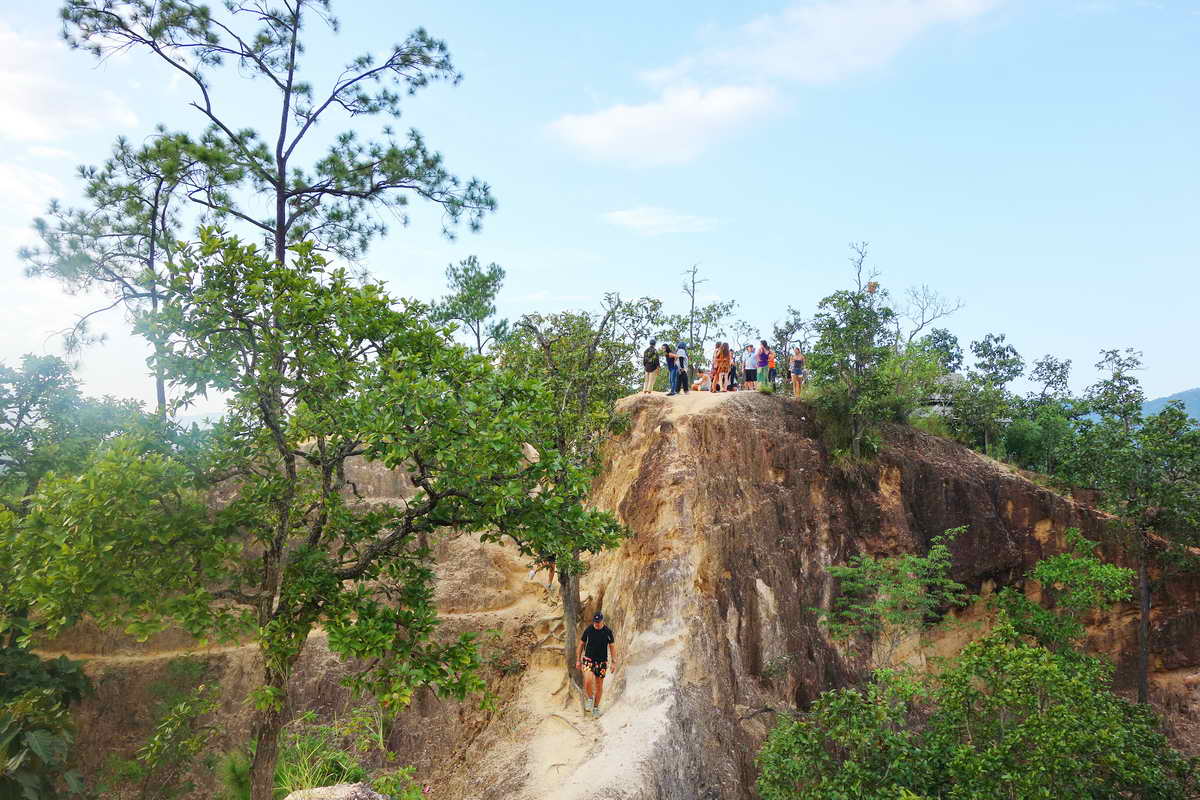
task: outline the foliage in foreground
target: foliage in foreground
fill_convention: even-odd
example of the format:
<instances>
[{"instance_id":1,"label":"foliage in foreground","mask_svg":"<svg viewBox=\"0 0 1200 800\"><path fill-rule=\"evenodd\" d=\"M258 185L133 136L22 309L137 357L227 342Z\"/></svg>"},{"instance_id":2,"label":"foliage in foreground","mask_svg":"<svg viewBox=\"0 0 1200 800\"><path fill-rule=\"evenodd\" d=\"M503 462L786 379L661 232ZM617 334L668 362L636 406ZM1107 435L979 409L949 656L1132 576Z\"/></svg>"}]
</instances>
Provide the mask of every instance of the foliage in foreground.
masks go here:
<instances>
[{"instance_id":1,"label":"foliage in foreground","mask_svg":"<svg viewBox=\"0 0 1200 800\"><path fill-rule=\"evenodd\" d=\"M765 800L896 798L903 788L925 798L1105 798L1136 797L1187 800L1198 787L1195 766L1171 749L1152 713L1110 692L1111 666L1076 653L1055 652L1026 642L1009 622L1003 620L989 636L966 647L937 681L923 682L903 673L882 671L865 687L825 692L804 715L781 718L760 753L758 789Z\"/></svg>"},{"instance_id":2,"label":"foliage in foreground","mask_svg":"<svg viewBox=\"0 0 1200 800\"><path fill-rule=\"evenodd\" d=\"M264 660L263 686L256 691L254 796L270 797L278 736L288 720L287 681L313 627L322 626L335 653L373 666L350 677L351 684L399 710L422 685L460 699L481 689L478 652L471 637L438 641L428 539L447 527L515 540L522 548L560 553L560 564L618 542L622 531L610 515L589 511L580 504L588 476L561 457L550 432L554 409L542 387L455 346L419 303L396 303L376 284L357 285L344 271L330 269L309 245L297 247L293 263L284 267L257 248L208 230L169 267L162 310L145 321L163 344L163 369L182 403L215 389L230 394L227 416L193 451L185 452L127 435L99 449L79 476L46 476L32 497L27 518L6 517L4 535L21 544L19 590L37 616L62 627L85 613L144 637L175 623L200 639L256 638ZM359 457L409 471L416 493L388 504L359 504L346 462ZM225 502L215 510L208 501L218 491Z\"/></svg>"},{"instance_id":3,"label":"foliage in foreground","mask_svg":"<svg viewBox=\"0 0 1200 800\"><path fill-rule=\"evenodd\" d=\"M997 621L991 632L950 659L935 677L881 668L865 686L824 692L806 712L781 717L759 753L758 791L765 800L894 800L899 797L956 800L980 798L1144 798L1188 800L1200 789L1198 765L1171 749L1150 709L1129 702L1111 692L1112 665L1081 653L1082 617L1092 608L1129 598L1132 572L1096 559L1093 544L1071 531L1072 551L1041 561L1028 577L1041 583L1052 603L1043 609L1012 590L999 595ZM860 616L875 621L879 596L869 593L858 602ZM876 572L860 565L842 568L861 582L871 583Z\"/></svg>"}]
</instances>

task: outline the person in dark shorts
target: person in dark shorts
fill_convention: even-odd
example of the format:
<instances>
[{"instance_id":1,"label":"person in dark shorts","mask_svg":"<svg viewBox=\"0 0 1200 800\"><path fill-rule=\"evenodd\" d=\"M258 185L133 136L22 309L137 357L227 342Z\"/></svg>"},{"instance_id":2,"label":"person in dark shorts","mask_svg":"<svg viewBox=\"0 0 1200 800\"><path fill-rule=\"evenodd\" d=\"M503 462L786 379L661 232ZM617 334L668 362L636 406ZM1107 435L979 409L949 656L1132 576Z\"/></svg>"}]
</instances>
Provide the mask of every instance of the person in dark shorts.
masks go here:
<instances>
[{"instance_id":1,"label":"person in dark shorts","mask_svg":"<svg viewBox=\"0 0 1200 800\"><path fill-rule=\"evenodd\" d=\"M609 669L616 667L616 651L613 632L604 622L604 615L598 611L594 616L592 624L583 631L577 650L576 667L583 672L585 699L585 714L590 711L595 718L600 716L600 704L603 692L603 681Z\"/></svg>"},{"instance_id":2,"label":"person in dark shorts","mask_svg":"<svg viewBox=\"0 0 1200 800\"><path fill-rule=\"evenodd\" d=\"M752 390L756 388L756 383L758 378L757 371L757 356L752 345L747 344L742 355L744 369L743 370L744 377L743 386L746 390Z\"/></svg>"}]
</instances>

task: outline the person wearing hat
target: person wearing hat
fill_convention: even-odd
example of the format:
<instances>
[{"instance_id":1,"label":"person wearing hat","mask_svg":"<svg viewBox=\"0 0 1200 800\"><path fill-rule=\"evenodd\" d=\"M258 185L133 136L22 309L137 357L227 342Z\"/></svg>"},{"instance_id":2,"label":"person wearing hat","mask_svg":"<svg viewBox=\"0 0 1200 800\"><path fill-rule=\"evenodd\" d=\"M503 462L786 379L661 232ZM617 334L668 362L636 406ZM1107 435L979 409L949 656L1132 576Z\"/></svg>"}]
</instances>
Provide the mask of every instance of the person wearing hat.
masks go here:
<instances>
[{"instance_id":1,"label":"person wearing hat","mask_svg":"<svg viewBox=\"0 0 1200 800\"><path fill-rule=\"evenodd\" d=\"M616 659L615 637L612 631L604 622L604 615L598 611L593 617L592 625L584 630L577 649L576 667L583 672L585 697L585 714L589 712L595 717L600 717L600 704L603 692L603 682L610 665L615 669Z\"/></svg>"}]
</instances>

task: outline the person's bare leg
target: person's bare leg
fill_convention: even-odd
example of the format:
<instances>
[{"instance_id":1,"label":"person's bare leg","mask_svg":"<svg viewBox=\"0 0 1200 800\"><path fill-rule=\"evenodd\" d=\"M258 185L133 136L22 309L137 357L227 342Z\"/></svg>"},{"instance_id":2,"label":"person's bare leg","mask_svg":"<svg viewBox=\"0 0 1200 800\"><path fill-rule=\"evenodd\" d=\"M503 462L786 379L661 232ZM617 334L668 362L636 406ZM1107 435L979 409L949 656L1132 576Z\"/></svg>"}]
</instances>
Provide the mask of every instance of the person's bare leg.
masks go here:
<instances>
[{"instance_id":1,"label":"person's bare leg","mask_svg":"<svg viewBox=\"0 0 1200 800\"><path fill-rule=\"evenodd\" d=\"M590 699L593 698L594 686L594 677L590 669L591 668L585 668L583 678L584 676L584 686L585 696Z\"/></svg>"},{"instance_id":2,"label":"person's bare leg","mask_svg":"<svg viewBox=\"0 0 1200 800\"><path fill-rule=\"evenodd\" d=\"M602 699L604 678L602 677L595 677L594 702L594 707L600 707L601 697Z\"/></svg>"}]
</instances>

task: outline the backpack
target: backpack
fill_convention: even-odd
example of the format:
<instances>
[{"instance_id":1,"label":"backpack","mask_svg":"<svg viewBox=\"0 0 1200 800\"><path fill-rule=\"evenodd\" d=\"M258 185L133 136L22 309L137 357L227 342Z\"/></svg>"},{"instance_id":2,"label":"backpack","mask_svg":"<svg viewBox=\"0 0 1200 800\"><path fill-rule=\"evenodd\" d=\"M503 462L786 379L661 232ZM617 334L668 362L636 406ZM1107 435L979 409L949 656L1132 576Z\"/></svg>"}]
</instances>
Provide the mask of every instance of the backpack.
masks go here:
<instances>
[{"instance_id":1,"label":"backpack","mask_svg":"<svg viewBox=\"0 0 1200 800\"><path fill-rule=\"evenodd\" d=\"M643 361L644 369L648 372L653 371L658 369L660 365L658 354L656 348L649 348L644 352Z\"/></svg>"}]
</instances>

